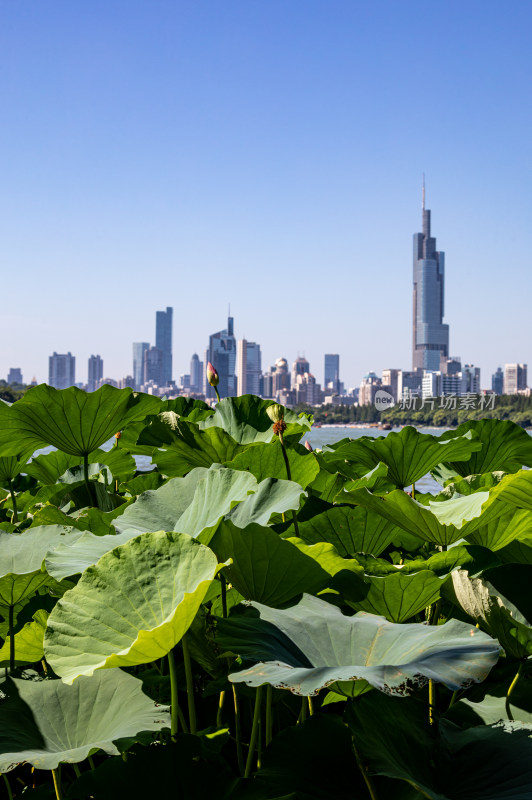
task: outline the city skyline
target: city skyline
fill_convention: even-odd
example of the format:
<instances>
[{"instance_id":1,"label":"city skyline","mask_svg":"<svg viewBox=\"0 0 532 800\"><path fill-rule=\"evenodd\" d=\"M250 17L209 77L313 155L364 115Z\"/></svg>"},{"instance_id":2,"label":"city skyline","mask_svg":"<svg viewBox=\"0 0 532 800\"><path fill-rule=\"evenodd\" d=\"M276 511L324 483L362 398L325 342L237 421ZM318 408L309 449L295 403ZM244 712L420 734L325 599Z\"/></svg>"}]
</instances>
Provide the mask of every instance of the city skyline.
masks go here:
<instances>
[{"instance_id":1,"label":"city skyline","mask_svg":"<svg viewBox=\"0 0 532 800\"><path fill-rule=\"evenodd\" d=\"M222 309L231 302L239 337L262 344L263 365L303 352L315 370L325 353L339 353L345 385L356 385L367 371L410 365L412 328L411 233L419 229L419 185L425 171L439 240L447 258L445 322L451 329L451 352L481 367L484 389L499 364L530 362L529 305L532 287L528 239L532 206L530 127L532 53L528 44L532 6L489 2L402 5L386 0L379 7L336 0L257 4L237 0L229 6L160 1L157 14L139 0L82 6L59 0L53 6L4 4L0 10L0 88L5 124L0 130L4 160L0 206L0 253L7 289L1 322L0 376L19 366L26 380L46 381L49 353L75 352L80 381L92 352L103 356L106 376L131 374L131 342L154 342L152 310L173 306L173 376L188 373L191 352L202 358L208 335L224 325Z\"/></svg>"}]
</instances>

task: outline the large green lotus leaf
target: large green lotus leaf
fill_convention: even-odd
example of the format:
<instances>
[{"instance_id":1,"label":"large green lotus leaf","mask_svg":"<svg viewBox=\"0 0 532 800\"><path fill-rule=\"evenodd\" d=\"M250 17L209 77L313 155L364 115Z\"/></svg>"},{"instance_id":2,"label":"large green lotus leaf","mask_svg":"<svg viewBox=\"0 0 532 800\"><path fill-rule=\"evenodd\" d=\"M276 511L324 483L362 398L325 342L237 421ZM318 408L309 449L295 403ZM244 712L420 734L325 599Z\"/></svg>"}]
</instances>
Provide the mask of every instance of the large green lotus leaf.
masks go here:
<instances>
[{"instance_id":1,"label":"large green lotus leaf","mask_svg":"<svg viewBox=\"0 0 532 800\"><path fill-rule=\"evenodd\" d=\"M219 568L214 553L187 535L175 533L155 532L139 536L103 555L96 565L88 568L74 588L65 593L49 617L44 646L46 658L56 673L67 683L72 683L79 675L92 675L96 669L120 666L131 666L151 662L167 654L182 637L192 622Z\"/></svg>"},{"instance_id":2,"label":"large green lotus leaf","mask_svg":"<svg viewBox=\"0 0 532 800\"><path fill-rule=\"evenodd\" d=\"M43 657L44 652L43 647L44 635L48 616L48 612L43 609L39 609L33 616L32 621L25 624L20 631L15 634L15 665L25 665L34 663L40 661ZM10 639L8 637L0 649L0 667L5 667L10 665Z\"/></svg>"},{"instance_id":3,"label":"large green lotus leaf","mask_svg":"<svg viewBox=\"0 0 532 800\"><path fill-rule=\"evenodd\" d=\"M443 580L430 570L426 569L412 574L398 572L383 577L369 576L365 579L369 582L368 593L364 599L357 602L347 601L354 609L380 615L392 622L400 623L410 619L433 603L440 597Z\"/></svg>"},{"instance_id":4,"label":"large green lotus leaf","mask_svg":"<svg viewBox=\"0 0 532 800\"><path fill-rule=\"evenodd\" d=\"M57 525L51 525L30 529L20 534L9 534L0 531L0 605L5 607L14 606L46 584L55 584L54 580L42 567L46 554L59 544L67 536L77 535L71 533L72 529Z\"/></svg>"},{"instance_id":5,"label":"large green lotus leaf","mask_svg":"<svg viewBox=\"0 0 532 800\"><path fill-rule=\"evenodd\" d=\"M285 610L272 609L257 603L250 604L260 613L254 641L248 633L247 652L257 643L257 651L263 653L265 649L261 636L261 623L266 622L278 629L280 637L289 643L282 648L271 645L268 660L229 676L231 682L244 682L251 687L269 683L278 688L286 688L298 695L315 695L322 689L338 681L365 680L379 690L389 694L408 694L414 686L422 686L432 679L454 690L483 680L498 658L500 644L471 625L453 619L441 626L430 627L423 624L394 624L379 616L360 612L348 618L337 608L318 598L305 595L297 605ZM229 621L224 627L224 645L235 652L239 652L239 641L228 636ZM304 660L293 655L288 662L290 648L303 654Z\"/></svg>"},{"instance_id":6,"label":"large green lotus leaf","mask_svg":"<svg viewBox=\"0 0 532 800\"><path fill-rule=\"evenodd\" d=\"M185 477L172 479L157 489L144 492L129 506L115 523L116 532L122 533L127 530L135 530L139 533L148 532L154 530L174 530L177 521L193 501L196 489L201 480L208 474L208 468L196 468Z\"/></svg>"},{"instance_id":7,"label":"large green lotus leaf","mask_svg":"<svg viewBox=\"0 0 532 800\"><path fill-rule=\"evenodd\" d=\"M347 710L346 717L359 753L370 774L398 779L406 782L431 800L524 800L532 795L532 743L527 730L516 731L510 734L505 726L477 726L463 730L447 720L442 720L438 725L430 726L427 719L426 704L412 700L407 702L372 692L365 695ZM396 798L394 793L387 796Z\"/></svg>"},{"instance_id":8,"label":"large green lotus leaf","mask_svg":"<svg viewBox=\"0 0 532 800\"><path fill-rule=\"evenodd\" d=\"M287 472L280 442L276 436L276 440L268 444L261 443L247 449L231 461L226 463L226 466L232 469L245 470L251 473L260 481L268 477L287 479ZM305 488L317 477L320 467L315 454L299 444L286 449L292 480Z\"/></svg>"},{"instance_id":9,"label":"large green lotus leaf","mask_svg":"<svg viewBox=\"0 0 532 800\"><path fill-rule=\"evenodd\" d=\"M135 530L140 533L155 529L174 530L196 537L203 532L202 542L206 543L221 518L228 515L237 526L244 527L251 522L267 524L272 514L298 508L303 491L299 485L293 482L272 479L268 479L258 484L254 476L246 472L222 468L215 464L210 469L196 468L185 477L172 479L156 490L143 493L115 522L117 531Z\"/></svg>"},{"instance_id":10,"label":"large green lotus leaf","mask_svg":"<svg viewBox=\"0 0 532 800\"><path fill-rule=\"evenodd\" d=\"M470 579L464 571L457 571L452 573L451 581L444 587L444 595L458 606L469 616L498 640L507 653L517 658L525 658L532 655L532 628L519 609L499 592L487 581L481 578Z\"/></svg>"},{"instance_id":11,"label":"large green lotus leaf","mask_svg":"<svg viewBox=\"0 0 532 800\"><path fill-rule=\"evenodd\" d=\"M334 503L337 495L350 480L350 479L339 473L334 465L328 465L324 458L323 454L319 452L314 453L320 467L320 471L317 476L307 488L309 493L327 503Z\"/></svg>"},{"instance_id":12,"label":"large green lotus leaf","mask_svg":"<svg viewBox=\"0 0 532 800\"><path fill-rule=\"evenodd\" d=\"M482 445L474 440L471 432L445 440L429 434L422 434L413 427L407 426L399 432L391 432L385 437L363 437L353 440L348 440L332 446L334 453L325 455L327 460L340 466L343 460L354 467L360 476L381 462L388 466L388 478L396 485L402 488L415 483L442 461L451 459L456 460L469 459L472 453L480 449Z\"/></svg>"},{"instance_id":13,"label":"large green lotus leaf","mask_svg":"<svg viewBox=\"0 0 532 800\"><path fill-rule=\"evenodd\" d=\"M69 454L83 456L98 448L131 421L142 419L160 404L158 399L149 395L133 393L131 389L118 389L106 384L93 393L88 393L75 387L59 390L44 384L28 390L22 398L9 409L9 413L5 416L0 434L0 454L13 455L22 451L34 450L51 445Z\"/></svg>"},{"instance_id":14,"label":"large green lotus leaf","mask_svg":"<svg viewBox=\"0 0 532 800\"><path fill-rule=\"evenodd\" d=\"M486 547L493 551L499 551L516 539L522 539L532 535L532 510L524 509L519 509L509 506L509 510L497 518L480 527L475 531L467 534L468 542Z\"/></svg>"},{"instance_id":15,"label":"large green lotus leaf","mask_svg":"<svg viewBox=\"0 0 532 800\"><path fill-rule=\"evenodd\" d=\"M385 496L372 495L367 489L360 489L346 494L346 501L366 507L378 513L395 524L423 540L441 545L449 545L468 536L472 532L487 524L504 513L507 508L503 503L499 503L490 492L478 492L469 496L461 496L442 501L430 501L425 505L412 498L403 491L396 490Z\"/></svg>"},{"instance_id":16,"label":"large green lotus leaf","mask_svg":"<svg viewBox=\"0 0 532 800\"><path fill-rule=\"evenodd\" d=\"M159 707L142 692L142 681L120 670L111 670L98 673L90 678L83 677L72 687L58 680L32 681L8 678L0 687L7 696L2 702L0 710L0 771L8 772L22 763L28 763L39 769L56 769L60 762L75 763L82 761L95 750L101 749L112 756L120 753L113 741L147 730L156 731L170 725L168 709Z\"/></svg>"},{"instance_id":17,"label":"large green lotus leaf","mask_svg":"<svg viewBox=\"0 0 532 800\"><path fill-rule=\"evenodd\" d=\"M44 485L54 484L66 471L83 463L82 457L56 450L50 453L40 455L33 459L24 469L25 473L35 478ZM134 458L123 450L114 447L107 451L100 449L91 452L88 458L89 463L100 463L105 465L116 479L125 480L134 474L136 469Z\"/></svg>"},{"instance_id":18,"label":"large green lotus leaf","mask_svg":"<svg viewBox=\"0 0 532 800\"><path fill-rule=\"evenodd\" d=\"M289 541L282 539L270 529L253 523L244 528L238 528L229 521L224 521L219 526L210 543L219 561L227 561L232 558L232 564L224 569L227 579L245 599L258 601L269 606L278 607L284 605L303 592L314 593L322 589L329 583L330 575L314 559L310 558Z\"/></svg>"},{"instance_id":19,"label":"large green lotus leaf","mask_svg":"<svg viewBox=\"0 0 532 800\"><path fill-rule=\"evenodd\" d=\"M522 466L532 467L532 439L522 427L509 420L487 419L465 421L455 431L447 431L440 437L441 441L451 440L458 436L472 434L481 445L481 449L473 452L468 460L456 460L453 456L444 458L445 466L456 474L463 476L496 471L513 472L520 470Z\"/></svg>"},{"instance_id":20,"label":"large green lotus leaf","mask_svg":"<svg viewBox=\"0 0 532 800\"><path fill-rule=\"evenodd\" d=\"M512 722L508 720L506 706L506 696L494 696L487 693L481 702L473 702L466 697L455 703L445 716L458 723L467 722L468 727L472 724L480 724L491 725L502 722L508 730L512 731ZM532 712L524 709L515 704L515 688L511 696L512 701L511 706L512 715L517 727L523 729L526 725L532 733Z\"/></svg>"},{"instance_id":21,"label":"large green lotus leaf","mask_svg":"<svg viewBox=\"0 0 532 800\"><path fill-rule=\"evenodd\" d=\"M230 461L245 449L226 432L218 427L200 430L196 424L180 419L174 412L164 412L155 417L151 417L148 423L139 434L138 445L144 447L149 446L153 461L162 473L170 477L182 477L196 467L209 467L214 463L224 463Z\"/></svg>"},{"instance_id":22,"label":"large green lotus leaf","mask_svg":"<svg viewBox=\"0 0 532 800\"><path fill-rule=\"evenodd\" d=\"M47 573L58 581L68 577L83 573L88 567L93 565L106 553L139 535L138 530L130 530L118 535L96 535L88 531L66 538L46 556L45 565Z\"/></svg>"},{"instance_id":23,"label":"large green lotus leaf","mask_svg":"<svg viewBox=\"0 0 532 800\"><path fill-rule=\"evenodd\" d=\"M352 556L359 552L370 553L377 556L385 550L399 530L394 523L373 511L362 507L336 506L325 511L299 524L299 537L309 544L320 542L330 542L342 556Z\"/></svg>"},{"instance_id":24,"label":"large green lotus leaf","mask_svg":"<svg viewBox=\"0 0 532 800\"><path fill-rule=\"evenodd\" d=\"M265 410L274 402L270 400L264 400L260 397L248 394L238 397L223 398L216 406L215 413L198 423L201 429L216 427L223 428L238 444L247 445L256 442L270 442L274 436L272 421ZM284 409L284 420L287 426L284 436L288 437L296 434L300 437L311 429L311 420L304 414L299 415L288 409Z\"/></svg>"},{"instance_id":25,"label":"large green lotus leaf","mask_svg":"<svg viewBox=\"0 0 532 800\"><path fill-rule=\"evenodd\" d=\"M521 539L515 540L510 544L498 551L497 556L504 564L527 564L532 565L532 535L530 535Z\"/></svg>"}]
</instances>

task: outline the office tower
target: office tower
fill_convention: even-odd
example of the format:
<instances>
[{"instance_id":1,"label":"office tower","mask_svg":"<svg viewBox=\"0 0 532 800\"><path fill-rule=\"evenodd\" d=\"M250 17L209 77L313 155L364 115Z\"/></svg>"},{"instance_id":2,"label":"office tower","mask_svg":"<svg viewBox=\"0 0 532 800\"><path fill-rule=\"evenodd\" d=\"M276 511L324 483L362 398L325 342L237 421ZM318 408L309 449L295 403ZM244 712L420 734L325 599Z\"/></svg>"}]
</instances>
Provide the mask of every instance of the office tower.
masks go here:
<instances>
[{"instance_id":1,"label":"office tower","mask_svg":"<svg viewBox=\"0 0 532 800\"><path fill-rule=\"evenodd\" d=\"M237 346L237 395L251 394L258 395L260 390L261 368L261 354L260 345L243 339L238 341Z\"/></svg>"},{"instance_id":2,"label":"office tower","mask_svg":"<svg viewBox=\"0 0 532 800\"><path fill-rule=\"evenodd\" d=\"M22 373L20 368L10 368L7 378L7 384L23 384L23 378Z\"/></svg>"},{"instance_id":3,"label":"office tower","mask_svg":"<svg viewBox=\"0 0 532 800\"><path fill-rule=\"evenodd\" d=\"M190 367L190 392L198 394L203 392L203 370L204 366L202 361L200 361L198 356L195 352L191 358Z\"/></svg>"},{"instance_id":4,"label":"office tower","mask_svg":"<svg viewBox=\"0 0 532 800\"><path fill-rule=\"evenodd\" d=\"M462 372L461 357L454 357L446 358L442 358L440 365L440 369L443 374L449 376L456 375Z\"/></svg>"},{"instance_id":5,"label":"office tower","mask_svg":"<svg viewBox=\"0 0 532 800\"><path fill-rule=\"evenodd\" d=\"M208 384L206 376L206 366L209 361L218 372L219 378L218 390L221 398L236 395L236 379L235 375L236 357L236 342L233 327L233 317L229 316L226 329L212 334L209 338L209 344L205 354L205 394L208 399L216 396L212 387Z\"/></svg>"},{"instance_id":6,"label":"office tower","mask_svg":"<svg viewBox=\"0 0 532 800\"><path fill-rule=\"evenodd\" d=\"M310 372L310 366L308 361L303 357L299 357L293 362L292 369L292 384L295 388L297 381L297 375L303 375Z\"/></svg>"},{"instance_id":7,"label":"office tower","mask_svg":"<svg viewBox=\"0 0 532 800\"><path fill-rule=\"evenodd\" d=\"M99 384L103 377L103 359L98 355L91 355L88 361L88 383L87 387L89 392L93 392L98 388Z\"/></svg>"},{"instance_id":8,"label":"office tower","mask_svg":"<svg viewBox=\"0 0 532 800\"><path fill-rule=\"evenodd\" d=\"M53 355L49 357L49 377L48 382L50 386L59 389L64 389L69 387L75 385L75 357L69 352L66 354L59 354L54 351Z\"/></svg>"},{"instance_id":9,"label":"office tower","mask_svg":"<svg viewBox=\"0 0 532 800\"><path fill-rule=\"evenodd\" d=\"M394 402L398 402L398 378L400 370L398 369L385 369L382 373L382 382L383 386L389 386L389 389L386 390L393 396Z\"/></svg>"},{"instance_id":10,"label":"office tower","mask_svg":"<svg viewBox=\"0 0 532 800\"><path fill-rule=\"evenodd\" d=\"M164 353L156 346L147 349L144 353L144 376L143 383L152 382L158 386L165 386L166 384L164 377Z\"/></svg>"},{"instance_id":11,"label":"office tower","mask_svg":"<svg viewBox=\"0 0 532 800\"><path fill-rule=\"evenodd\" d=\"M149 348L150 346L148 342L139 342L137 343L133 343L133 374L134 388L138 391L144 382L144 367L145 353Z\"/></svg>"},{"instance_id":12,"label":"office tower","mask_svg":"<svg viewBox=\"0 0 532 800\"><path fill-rule=\"evenodd\" d=\"M503 395L504 378L504 374L500 366L492 376L492 392L498 395Z\"/></svg>"},{"instance_id":13,"label":"office tower","mask_svg":"<svg viewBox=\"0 0 532 800\"><path fill-rule=\"evenodd\" d=\"M428 371L427 370L423 371L421 394L423 399L427 398L438 397L443 394L442 385L442 373L439 371Z\"/></svg>"},{"instance_id":14,"label":"office tower","mask_svg":"<svg viewBox=\"0 0 532 800\"><path fill-rule=\"evenodd\" d=\"M503 387L505 395L516 394L520 391L527 388L527 364L512 363L514 364L505 364L504 373L504 383Z\"/></svg>"},{"instance_id":15,"label":"office tower","mask_svg":"<svg viewBox=\"0 0 532 800\"><path fill-rule=\"evenodd\" d=\"M422 209L422 233L414 233L413 276L413 370L440 371L440 360L448 358L449 346L449 326L442 323L444 312L444 253L436 250L436 239L431 236L431 211L425 208L425 186L423 180Z\"/></svg>"},{"instance_id":16,"label":"office tower","mask_svg":"<svg viewBox=\"0 0 532 800\"><path fill-rule=\"evenodd\" d=\"M369 405L374 403L376 392L382 388L382 382L375 372L368 372L362 379L359 394L359 405Z\"/></svg>"},{"instance_id":17,"label":"office tower","mask_svg":"<svg viewBox=\"0 0 532 800\"><path fill-rule=\"evenodd\" d=\"M462 383L461 394L480 394L480 368L473 365L469 365L465 364L463 368L462 373Z\"/></svg>"},{"instance_id":18,"label":"office tower","mask_svg":"<svg viewBox=\"0 0 532 800\"><path fill-rule=\"evenodd\" d=\"M398 402L405 398L412 396L421 396L422 388L422 378L423 374L420 370L412 371L408 371L400 370L398 374L397 391L397 398Z\"/></svg>"},{"instance_id":19,"label":"office tower","mask_svg":"<svg viewBox=\"0 0 532 800\"><path fill-rule=\"evenodd\" d=\"M339 354L325 354L324 359L324 390L328 390L332 389L334 393L340 393L339 362Z\"/></svg>"},{"instance_id":20,"label":"office tower","mask_svg":"<svg viewBox=\"0 0 532 800\"><path fill-rule=\"evenodd\" d=\"M156 337L155 346L162 352L163 356L162 378L161 385L169 385L172 381L172 324L173 308L167 306L166 311L156 311Z\"/></svg>"}]
</instances>

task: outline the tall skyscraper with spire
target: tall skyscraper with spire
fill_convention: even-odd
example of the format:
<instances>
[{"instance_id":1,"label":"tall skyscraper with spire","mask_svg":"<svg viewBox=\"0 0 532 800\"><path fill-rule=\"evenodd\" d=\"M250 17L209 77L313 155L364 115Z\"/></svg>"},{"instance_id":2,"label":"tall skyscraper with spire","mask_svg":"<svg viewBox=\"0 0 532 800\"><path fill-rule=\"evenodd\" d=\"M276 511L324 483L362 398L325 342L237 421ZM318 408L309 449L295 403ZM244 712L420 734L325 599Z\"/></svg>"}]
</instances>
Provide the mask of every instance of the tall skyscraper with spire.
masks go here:
<instances>
[{"instance_id":1,"label":"tall skyscraper with spire","mask_svg":"<svg viewBox=\"0 0 532 800\"><path fill-rule=\"evenodd\" d=\"M167 307L165 311L156 311L156 341L155 345L162 353L162 384L169 385L172 381L172 327L173 307Z\"/></svg>"},{"instance_id":2,"label":"tall skyscraper with spire","mask_svg":"<svg viewBox=\"0 0 532 800\"><path fill-rule=\"evenodd\" d=\"M413 234L413 356L412 361L414 370L419 369L439 371L441 359L447 359L449 352L449 326L443 323L444 309L444 252L436 250L436 239L431 236L431 211L425 208L425 181L423 175L422 204L422 232Z\"/></svg>"}]
</instances>

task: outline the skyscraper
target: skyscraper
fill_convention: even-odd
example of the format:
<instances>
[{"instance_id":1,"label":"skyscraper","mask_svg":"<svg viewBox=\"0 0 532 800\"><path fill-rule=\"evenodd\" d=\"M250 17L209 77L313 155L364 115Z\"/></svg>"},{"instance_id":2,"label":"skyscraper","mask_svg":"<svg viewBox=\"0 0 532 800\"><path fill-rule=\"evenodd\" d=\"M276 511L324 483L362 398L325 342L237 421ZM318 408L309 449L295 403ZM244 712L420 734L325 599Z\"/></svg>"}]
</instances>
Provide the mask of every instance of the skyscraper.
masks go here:
<instances>
[{"instance_id":1,"label":"skyscraper","mask_svg":"<svg viewBox=\"0 0 532 800\"><path fill-rule=\"evenodd\" d=\"M169 385L172 381L172 324L173 308L167 306L166 311L156 311L156 340L155 345L162 353L163 362L162 363L162 385Z\"/></svg>"},{"instance_id":2,"label":"skyscraper","mask_svg":"<svg viewBox=\"0 0 532 800\"><path fill-rule=\"evenodd\" d=\"M157 347L149 347L144 353L144 377L143 382L147 383L151 381L158 386L165 386L166 382L164 379L164 352Z\"/></svg>"},{"instance_id":3,"label":"skyscraper","mask_svg":"<svg viewBox=\"0 0 532 800\"><path fill-rule=\"evenodd\" d=\"M148 342L138 342L133 344L133 374L134 388L139 391L141 386L144 382L144 353L148 350L150 346Z\"/></svg>"},{"instance_id":4,"label":"skyscraper","mask_svg":"<svg viewBox=\"0 0 532 800\"><path fill-rule=\"evenodd\" d=\"M199 357L195 352L192 356L190 364L190 390L194 393L201 393L203 390L203 362L199 360Z\"/></svg>"},{"instance_id":5,"label":"skyscraper","mask_svg":"<svg viewBox=\"0 0 532 800\"><path fill-rule=\"evenodd\" d=\"M324 390L331 389L336 393L340 393L339 364L339 354L325 354L324 359Z\"/></svg>"},{"instance_id":6,"label":"skyscraper","mask_svg":"<svg viewBox=\"0 0 532 800\"><path fill-rule=\"evenodd\" d=\"M422 233L414 233L413 274L413 369L423 369L433 371L440 371L440 360L448 358L449 348L449 326L442 323L444 312L444 253L436 250L436 239L431 236L431 212L425 208L425 186L423 180L422 209Z\"/></svg>"},{"instance_id":7,"label":"skyscraper","mask_svg":"<svg viewBox=\"0 0 532 800\"><path fill-rule=\"evenodd\" d=\"M95 391L98 387L99 382L103 377L103 359L98 355L91 355L88 361L88 391L91 392Z\"/></svg>"},{"instance_id":8,"label":"skyscraper","mask_svg":"<svg viewBox=\"0 0 532 800\"><path fill-rule=\"evenodd\" d=\"M297 382L297 375L303 375L306 373L310 373L310 366L308 361L304 357L298 356L296 360L293 362L292 369L292 385L295 389Z\"/></svg>"},{"instance_id":9,"label":"skyscraper","mask_svg":"<svg viewBox=\"0 0 532 800\"><path fill-rule=\"evenodd\" d=\"M520 391L527 388L527 364L515 363L510 364L505 364L503 390L505 395L516 394Z\"/></svg>"},{"instance_id":10,"label":"skyscraper","mask_svg":"<svg viewBox=\"0 0 532 800\"><path fill-rule=\"evenodd\" d=\"M233 317L229 316L226 329L212 334L209 338L209 345L205 353L205 366L209 361L218 372L219 378L218 390L221 397L235 396L236 392L236 379L235 375L236 357L236 342L233 329ZM207 398L213 398L215 394L213 389L208 383L205 376L205 394Z\"/></svg>"},{"instance_id":11,"label":"skyscraper","mask_svg":"<svg viewBox=\"0 0 532 800\"><path fill-rule=\"evenodd\" d=\"M49 375L48 384L53 387L59 389L64 389L69 387L75 385L75 357L69 352L66 354L59 354L54 351L53 355L49 357Z\"/></svg>"},{"instance_id":12,"label":"skyscraper","mask_svg":"<svg viewBox=\"0 0 532 800\"><path fill-rule=\"evenodd\" d=\"M260 345L243 339L238 341L237 346L237 395L252 394L259 395L261 373L261 356Z\"/></svg>"}]
</instances>

